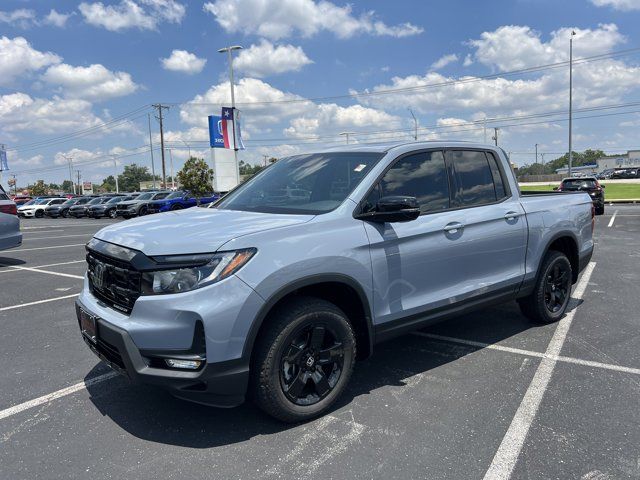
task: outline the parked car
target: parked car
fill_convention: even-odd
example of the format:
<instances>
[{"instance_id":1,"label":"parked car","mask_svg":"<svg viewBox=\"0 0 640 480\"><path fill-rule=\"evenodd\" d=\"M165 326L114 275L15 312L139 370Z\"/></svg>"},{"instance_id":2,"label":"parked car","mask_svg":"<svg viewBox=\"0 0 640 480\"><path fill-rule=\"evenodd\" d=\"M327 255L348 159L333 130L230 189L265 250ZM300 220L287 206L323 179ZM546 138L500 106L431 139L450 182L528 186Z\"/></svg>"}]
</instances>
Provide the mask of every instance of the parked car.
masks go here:
<instances>
[{"instance_id":1,"label":"parked car","mask_svg":"<svg viewBox=\"0 0 640 480\"><path fill-rule=\"evenodd\" d=\"M220 196L212 193L204 196L198 199L188 192L182 191L175 192L172 192L163 199L151 201L148 205L148 213L155 213L179 210L192 207L198 205L198 200L200 205L205 205L218 200Z\"/></svg>"},{"instance_id":2,"label":"parked car","mask_svg":"<svg viewBox=\"0 0 640 480\"><path fill-rule=\"evenodd\" d=\"M60 204L49 205L45 209L45 215L52 218L62 217L64 218L68 217L70 208L75 205L82 205L88 202L92 197L77 197L75 198L69 199L64 202Z\"/></svg>"},{"instance_id":3,"label":"parked car","mask_svg":"<svg viewBox=\"0 0 640 480\"><path fill-rule=\"evenodd\" d=\"M623 169L616 169L614 173L612 174L610 178L613 179L627 179L638 178L638 169L634 168L627 168Z\"/></svg>"},{"instance_id":4,"label":"parked car","mask_svg":"<svg viewBox=\"0 0 640 480\"><path fill-rule=\"evenodd\" d=\"M44 217L46 208L51 205L59 205L65 202L67 200L64 198L54 197L56 198L42 198L36 199L32 202L34 203L28 202L18 208L18 214L20 217L31 218L40 218Z\"/></svg>"},{"instance_id":5,"label":"parked car","mask_svg":"<svg viewBox=\"0 0 640 480\"><path fill-rule=\"evenodd\" d=\"M24 205L26 203L31 200L32 200L32 197L28 195L16 195L13 199L14 203L18 206Z\"/></svg>"},{"instance_id":6,"label":"parked car","mask_svg":"<svg viewBox=\"0 0 640 480\"><path fill-rule=\"evenodd\" d=\"M592 257L594 209L586 192L551 192L522 196L504 151L496 147L462 142L417 142L382 146L354 146L280 159L208 208L193 208L107 227L97 232L87 245L88 276L76 305L81 337L98 356L130 379L165 387L176 396L201 403L228 407L240 404L248 392L261 409L284 421L303 421L325 413L345 389L357 359L371 355L374 344L449 317L498 302L517 299L525 316L546 324L561 319L568 305L572 285ZM282 198L288 188L310 192L305 202L300 195Z\"/></svg>"},{"instance_id":7,"label":"parked car","mask_svg":"<svg viewBox=\"0 0 640 480\"><path fill-rule=\"evenodd\" d=\"M17 213L17 207L14 201L10 199L4 188L0 184L0 251L20 246L22 242L22 235L20 231L20 222Z\"/></svg>"},{"instance_id":8,"label":"parked car","mask_svg":"<svg viewBox=\"0 0 640 480\"><path fill-rule=\"evenodd\" d=\"M580 179L570 178L563 179L559 187L554 188L554 190L561 191L582 191L588 193L592 200L595 210L595 215L603 215L605 210L605 199L604 190L605 186L600 184L595 177L585 177Z\"/></svg>"},{"instance_id":9,"label":"parked car","mask_svg":"<svg viewBox=\"0 0 640 480\"><path fill-rule=\"evenodd\" d=\"M79 218L87 216L87 211L89 207L95 205L108 201L112 197L88 197L89 199L88 201L81 204L77 203L71 206L68 211L68 215L72 217Z\"/></svg>"},{"instance_id":10,"label":"parked car","mask_svg":"<svg viewBox=\"0 0 640 480\"><path fill-rule=\"evenodd\" d=\"M615 171L615 169L606 169L595 176L599 180L609 179Z\"/></svg>"},{"instance_id":11,"label":"parked car","mask_svg":"<svg viewBox=\"0 0 640 480\"><path fill-rule=\"evenodd\" d=\"M172 192L166 191L161 191L157 192L145 192L138 195L135 199L118 203L116 207L117 216L121 216L126 219L137 216L143 216L148 214L148 206L151 201L162 199L169 195Z\"/></svg>"},{"instance_id":12,"label":"parked car","mask_svg":"<svg viewBox=\"0 0 640 480\"><path fill-rule=\"evenodd\" d=\"M115 196L110 198L105 202L92 205L88 207L87 212L87 216L93 218L99 218L104 217L115 218L117 217L116 208L117 204L124 201L129 201L135 199L138 195L131 195L127 196L123 195L121 196Z\"/></svg>"}]
</instances>

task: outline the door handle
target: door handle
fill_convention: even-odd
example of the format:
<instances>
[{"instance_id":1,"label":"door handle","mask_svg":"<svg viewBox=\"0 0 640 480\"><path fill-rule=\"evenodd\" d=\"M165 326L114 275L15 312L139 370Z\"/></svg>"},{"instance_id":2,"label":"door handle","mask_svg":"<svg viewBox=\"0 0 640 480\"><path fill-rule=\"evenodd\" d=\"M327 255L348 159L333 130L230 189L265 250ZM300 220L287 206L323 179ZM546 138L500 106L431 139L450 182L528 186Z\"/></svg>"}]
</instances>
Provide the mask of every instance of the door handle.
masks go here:
<instances>
[{"instance_id":1,"label":"door handle","mask_svg":"<svg viewBox=\"0 0 640 480\"><path fill-rule=\"evenodd\" d=\"M504 216L504 217L506 220L510 220L515 219L519 217L519 213L511 211L508 211Z\"/></svg>"},{"instance_id":2,"label":"door handle","mask_svg":"<svg viewBox=\"0 0 640 480\"><path fill-rule=\"evenodd\" d=\"M454 222L447 224L443 229L446 233L453 234L457 233L459 229L460 230L464 229L464 224L463 224L459 222Z\"/></svg>"}]
</instances>

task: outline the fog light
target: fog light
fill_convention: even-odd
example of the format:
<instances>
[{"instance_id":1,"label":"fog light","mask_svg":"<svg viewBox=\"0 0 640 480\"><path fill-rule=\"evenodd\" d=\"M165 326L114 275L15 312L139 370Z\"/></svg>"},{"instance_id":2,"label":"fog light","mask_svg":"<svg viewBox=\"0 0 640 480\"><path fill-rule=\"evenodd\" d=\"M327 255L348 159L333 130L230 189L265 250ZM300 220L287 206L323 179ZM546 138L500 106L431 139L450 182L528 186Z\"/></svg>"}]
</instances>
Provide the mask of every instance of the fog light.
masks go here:
<instances>
[{"instance_id":1,"label":"fog light","mask_svg":"<svg viewBox=\"0 0 640 480\"><path fill-rule=\"evenodd\" d=\"M165 359L166 364L171 368L188 369L194 370L198 369L201 365L203 361L197 360L193 360L171 359Z\"/></svg>"}]
</instances>

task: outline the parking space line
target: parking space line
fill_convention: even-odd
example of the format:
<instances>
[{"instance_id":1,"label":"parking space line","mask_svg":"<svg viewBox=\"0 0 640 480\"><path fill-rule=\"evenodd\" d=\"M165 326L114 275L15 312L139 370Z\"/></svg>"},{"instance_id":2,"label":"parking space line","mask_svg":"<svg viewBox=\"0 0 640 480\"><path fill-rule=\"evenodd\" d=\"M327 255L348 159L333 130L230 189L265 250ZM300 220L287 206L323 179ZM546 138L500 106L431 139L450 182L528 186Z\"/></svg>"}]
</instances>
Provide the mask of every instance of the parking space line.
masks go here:
<instances>
[{"instance_id":1,"label":"parking space line","mask_svg":"<svg viewBox=\"0 0 640 480\"><path fill-rule=\"evenodd\" d=\"M501 443L484 477L485 480L510 479L529 431L550 381L554 369L557 362L553 357L558 357L563 345L577 309L575 307L562 319L558 323L553 336L529 386ZM596 263L590 262L586 268L576 288L572 297L576 299L581 299L585 291Z\"/></svg>"},{"instance_id":2,"label":"parking space line","mask_svg":"<svg viewBox=\"0 0 640 480\"><path fill-rule=\"evenodd\" d=\"M62 238L79 237L93 236L93 233L87 233L85 234L79 234L67 235L48 237L35 237L23 238L23 241L43 240L58 239Z\"/></svg>"},{"instance_id":3,"label":"parking space line","mask_svg":"<svg viewBox=\"0 0 640 480\"><path fill-rule=\"evenodd\" d=\"M614 223L616 217L618 213L618 210L615 210L613 215L612 216L608 225L608 227L612 227Z\"/></svg>"},{"instance_id":4,"label":"parking space line","mask_svg":"<svg viewBox=\"0 0 640 480\"><path fill-rule=\"evenodd\" d=\"M59 398L66 396L87 388L88 387L105 381L118 375L116 372L110 372L73 385L57 391L31 400L0 411L0 421L16 414L52 401Z\"/></svg>"},{"instance_id":5,"label":"parking space line","mask_svg":"<svg viewBox=\"0 0 640 480\"><path fill-rule=\"evenodd\" d=\"M79 263L84 263L87 261L83 259L84 260L78 260L74 261L64 262L49 264L36 266L30 268L38 269L59 266L74 264ZM0 270L0 274L10 272L17 271L21 270L18 267L4 264L0 264L0 267L9 267L5 270ZM25 266L21 268L26 268Z\"/></svg>"},{"instance_id":6,"label":"parking space line","mask_svg":"<svg viewBox=\"0 0 640 480\"><path fill-rule=\"evenodd\" d=\"M86 246L85 242L80 244L62 245L58 246L40 247L33 248L19 249L11 250L11 253L18 252L32 251L39 250L55 249L82 246Z\"/></svg>"},{"instance_id":7,"label":"parking space line","mask_svg":"<svg viewBox=\"0 0 640 480\"><path fill-rule=\"evenodd\" d=\"M14 269L27 271L46 274L60 276L69 278L80 279L84 279L84 276L75 275L57 272L30 267L13 266Z\"/></svg>"},{"instance_id":8,"label":"parking space line","mask_svg":"<svg viewBox=\"0 0 640 480\"><path fill-rule=\"evenodd\" d=\"M72 298L79 296L79 292L71 295L56 297L48 299L25 303L6 307L0 307L0 312L19 308L31 306L50 302L67 299Z\"/></svg>"}]
</instances>

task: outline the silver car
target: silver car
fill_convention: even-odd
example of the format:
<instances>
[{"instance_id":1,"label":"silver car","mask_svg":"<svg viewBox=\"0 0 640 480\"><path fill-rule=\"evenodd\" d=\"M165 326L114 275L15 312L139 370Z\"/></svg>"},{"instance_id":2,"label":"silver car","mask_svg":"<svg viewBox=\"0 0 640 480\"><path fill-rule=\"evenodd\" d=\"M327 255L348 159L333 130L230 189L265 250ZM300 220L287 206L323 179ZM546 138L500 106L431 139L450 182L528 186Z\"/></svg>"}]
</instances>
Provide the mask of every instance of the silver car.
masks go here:
<instances>
[{"instance_id":1,"label":"silver car","mask_svg":"<svg viewBox=\"0 0 640 480\"><path fill-rule=\"evenodd\" d=\"M0 251L19 246L22 242L22 235L20 232L20 226L19 219L17 215L17 208L14 202L9 197L0 184Z\"/></svg>"}]
</instances>

